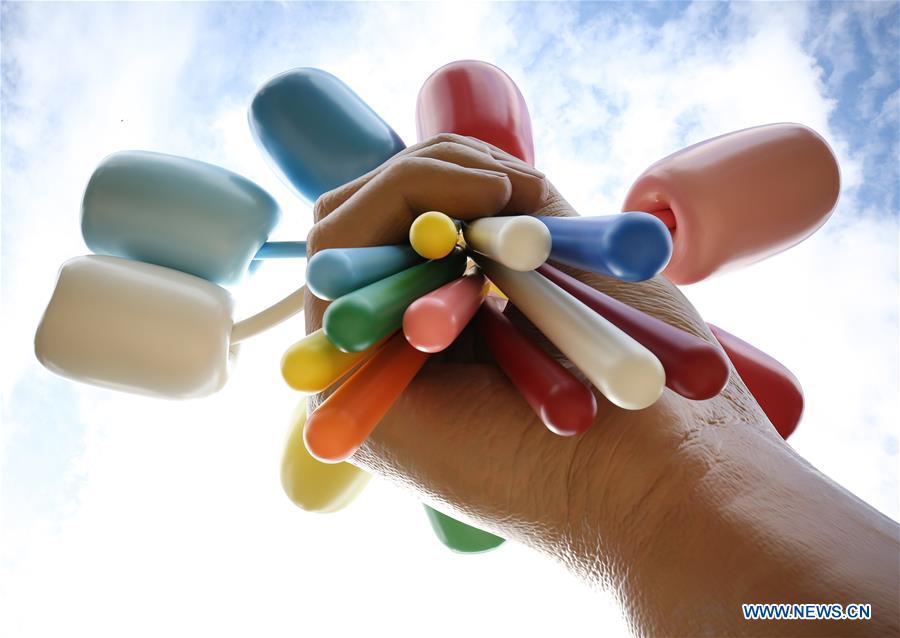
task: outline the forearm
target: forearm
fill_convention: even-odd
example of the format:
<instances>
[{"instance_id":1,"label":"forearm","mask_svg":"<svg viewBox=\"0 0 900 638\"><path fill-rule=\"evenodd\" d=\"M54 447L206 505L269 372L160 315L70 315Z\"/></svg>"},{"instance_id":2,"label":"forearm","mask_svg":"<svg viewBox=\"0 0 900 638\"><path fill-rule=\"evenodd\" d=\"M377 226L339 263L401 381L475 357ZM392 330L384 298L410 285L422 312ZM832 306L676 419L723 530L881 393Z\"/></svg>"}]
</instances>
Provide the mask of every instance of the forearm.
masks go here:
<instances>
[{"instance_id":1,"label":"forearm","mask_svg":"<svg viewBox=\"0 0 900 638\"><path fill-rule=\"evenodd\" d=\"M689 401L667 391L655 405L637 412L621 411L598 396L600 417L586 434L565 439L548 433L492 364L458 365L448 360L424 369L356 458L366 466L418 488L437 505L505 537L516 539L550 554L586 578L613 590L640 635L839 634L895 635L898 631L898 526L834 484L793 452L769 423L736 374L721 395L708 401ZM741 603L871 603L872 621L771 622L743 620ZM672 303L651 308L673 323L702 335L705 329ZM454 393L446 392L449 378L455 379Z\"/></svg>"},{"instance_id":2,"label":"forearm","mask_svg":"<svg viewBox=\"0 0 900 638\"><path fill-rule=\"evenodd\" d=\"M791 635L898 635L899 539L897 525L851 495L810 466L778 438L771 426L732 406L727 395L696 413L677 399L665 400L656 408L658 418L684 420L680 427L607 432L609 449L594 448L587 457L574 460L569 524L557 546L569 549L563 559L591 579L601 579L615 589L638 633L656 635L742 634ZM872 621L800 622L744 621L740 603L872 603ZM740 385L729 390L742 394Z\"/></svg>"},{"instance_id":3,"label":"forearm","mask_svg":"<svg viewBox=\"0 0 900 638\"><path fill-rule=\"evenodd\" d=\"M553 555L592 580L604 582L618 594L638 633L665 635L772 633L771 624L743 622L741 602L870 602L875 620L836 627L842 634L863 628L877 635L896 633L898 527L827 480L796 456L779 437L735 374L722 394L707 401L688 401L667 390L651 408L631 411L616 408L598 394L599 418L583 436L561 437L548 431L468 329L445 351L431 358L353 457L353 462L414 488L440 508L508 538L514 538ZM469 138L436 139L401 154L369 175L322 197L316 204L316 225L308 238L310 252L332 247L373 246L403 242L417 211L440 210L463 221L512 212L571 216L575 211L534 170ZM573 271L583 281L647 314L715 343L702 318L677 289L663 277L633 284ZM513 310L514 323L551 354L560 354ZM325 304L307 301L308 329L319 328ZM775 633L822 632L822 623L791 623Z\"/></svg>"}]
</instances>

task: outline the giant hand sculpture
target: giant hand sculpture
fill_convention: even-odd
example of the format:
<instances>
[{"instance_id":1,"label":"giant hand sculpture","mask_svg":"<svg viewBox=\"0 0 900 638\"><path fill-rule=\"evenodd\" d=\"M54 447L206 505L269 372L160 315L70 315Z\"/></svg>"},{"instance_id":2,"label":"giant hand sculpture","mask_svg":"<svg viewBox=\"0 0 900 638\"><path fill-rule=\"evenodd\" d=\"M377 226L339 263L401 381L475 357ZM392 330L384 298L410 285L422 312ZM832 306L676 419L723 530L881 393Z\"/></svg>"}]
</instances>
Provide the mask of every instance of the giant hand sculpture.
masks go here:
<instances>
[{"instance_id":1,"label":"giant hand sculpture","mask_svg":"<svg viewBox=\"0 0 900 638\"><path fill-rule=\"evenodd\" d=\"M826 221L839 195L839 173L832 151L816 133L801 125L781 123L741 130L691 146L652 165L635 181L626 197L622 214L576 218L494 217L462 224L437 212L425 212L412 227L411 245L321 250L308 261L306 288L331 303L322 328L287 348L281 373L290 387L305 393L322 392L353 371L311 416L301 406L294 416L282 467L283 484L290 498L304 509L325 512L343 508L364 487L369 475L346 463L430 356L448 347L472 320L496 362L549 430L564 436L578 435L592 424L598 406L590 389L536 346L505 317L504 306L513 303L615 406L643 410L666 388L694 401L710 398L723 389L733 364L782 436L790 436L802 413L802 394L795 378L776 361L720 328L710 326L722 349L594 290L546 262L555 262L627 281L642 281L661 273L676 283L694 283L718 272L763 259L803 240ZM304 286L257 315L233 322L231 296L220 284L240 282L254 259L305 257L305 242L267 242L279 218L278 206L266 192L243 177L203 162L156 153L129 151L110 156L95 170L83 198L82 229L86 243L96 254L66 261L35 338L36 355L46 367L68 378L121 390L171 398L202 397L223 387L239 343L302 310ZM382 164L405 147L395 131L340 80L317 69L296 69L273 78L260 89L250 107L250 128L276 171L299 194L310 201ZM420 140L443 132L478 137L534 165L530 117L523 97L511 79L492 65L467 60L444 66L425 80L415 110ZM434 529L444 543L460 552L486 551L503 540L427 508ZM491 283L504 294L488 293Z\"/></svg>"}]
</instances>

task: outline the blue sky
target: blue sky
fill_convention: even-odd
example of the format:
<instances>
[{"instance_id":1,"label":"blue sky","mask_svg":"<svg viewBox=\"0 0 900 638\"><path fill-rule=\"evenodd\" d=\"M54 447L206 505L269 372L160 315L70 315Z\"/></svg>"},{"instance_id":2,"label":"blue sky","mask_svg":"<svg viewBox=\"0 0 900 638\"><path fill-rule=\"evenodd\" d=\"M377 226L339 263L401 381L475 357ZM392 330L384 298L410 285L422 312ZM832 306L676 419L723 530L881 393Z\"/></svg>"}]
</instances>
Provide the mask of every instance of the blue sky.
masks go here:
<instances>
[{"instance_id":1,"label":"blue sky","mask_svg":"<svg viewBox=\"0 0 900 638\"><path fill-rule=\"evenodd\" d=\"M107 153L126 148L157 150L218 163L258 181L277 198L285 212L278 238L297 239L310 227L309 208L277 181L253 143L246 124L246 108L256 88L274 74L295 66L318 66L337 74L384 116L408 143L414 141L415 92L431 71L454 58L480 58L500 65L518 82L529 104L535 129L537 164L584 215L617 211L630 182L651 162L687 144L746 126L790 119L822 132L840 158L844 186L837 211L825 228L799 247L760 264L684 289L706 318L773 353L799 376L807 395L807 412L792 445L814 465L893 518L898 518L898 187L900 4L563 3L441 4L2 4L2 194L0 198L2 332L0 462L0 594L13 635L118 634L124 623L137 634L165 632L167 621L197 632L295 634L299 599L326 613L342 613L339 596L358 601L360 618L347 619L346 629L363 631L366 617L408 636L436 617L446 616L436 635L455 633L468 624L448 614L441 600L463 601L485 632L537 633L596 625L614 634L623 627L613 600L587 591L557 568L523 548L510 547L473 561L446 554L431 537L414 497L380 480L351 509L327 519L295 511L280 492L276 473L288 415L297 399L278 379L277 358L302 330L302 322L290 322L246 348L227 388L217 396L199 402L171 404L69 384L39 367L30 342L61 262L86 251L77 228L81 193L93 168ZM293 288L302 266L268 265L236 293L240 317ZM375 573L384 585L373 592L357 574ZM561 621L554 609L566 604L569 617ZM398 613L398 597L410 602Z\"/></svg>"}]
</instances>

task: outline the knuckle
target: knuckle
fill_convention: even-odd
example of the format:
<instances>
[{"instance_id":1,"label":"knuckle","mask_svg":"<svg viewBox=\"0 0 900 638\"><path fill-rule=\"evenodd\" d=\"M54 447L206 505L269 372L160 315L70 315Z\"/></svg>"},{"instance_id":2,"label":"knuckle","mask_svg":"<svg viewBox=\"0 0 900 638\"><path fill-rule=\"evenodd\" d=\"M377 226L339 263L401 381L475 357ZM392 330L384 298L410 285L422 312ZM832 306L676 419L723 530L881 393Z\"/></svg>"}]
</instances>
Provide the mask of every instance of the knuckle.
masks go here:
<instances>
[{"instance_id":1,"label":"knuckle","mask_svg":"<svg viewBox=\"0 0 900 638\"><path fill-rule=\"evenodd\" d=\"M313 225L307 236L307 252L308 258L327 247L325 239L323 236L322 225L318 222L314 225Z\"/></svg>"},{"instance_id":2,"label":"knuckle","mask_svg":"<svg viewBox=\"0 0 900 638\"><path fill-rule=\"evenodd\" d=\"M443 141L430 147L428 156L438 159L446 159L458 158L467 155L475 155L477 152L465 145L458 142L450 141Z\"/></svg>"},{"instance_id":3,"label":"knuckle","mask_svg":"<svg viewBox=\"0 0 900 638\"><path fill-rule=\"evenodd\" d=\"M446 143L464 144L466 139L464 136L453 133L445 133L439 133L429 138L430 145L434 145Z\"/></svg>"},{"instance_id":4,"label":"knuckle","mask_svg":"<svg viewBox=\"0 0 900 638\"><path fill-rule=\"evenodd\" d=\"M449 141L442 141L433 145L428 148L428 155L432 157L439 156L445 156L451 153L460 146L459 144Z\"/></svg>"},{"instance_id":5,"label":"knuckle","mask_svg":"<svg viewBox=\"0 0 900 638\"><path fill-rule=\"evenodd\" d=\"M393 180L405 178L415 171L420 164L419 159L410 155L397 158L386 165L384 171L378 177L383 180Z\"/></svg>"},{"instance_id":6,"label":"knuckle","mask_svg":"<svg viewBox=\"0 0 900 638\"><path fill-rule=\"evenodd\" d=\"M489 145L475 137L453 133L439 133L429 138L425 146L451 145L456 148L462 147L469 151L480 152L486 154L490 154L490 149Z\"/></svg>"},{"instance_id":7,"label":"knuckle","mask_svg":"<svg viewBox=\"0 0 900 638\"><path fill-rule=\"evenodd\" d=\"M335 196L336 190L331 190L319 196L314 203L313 212L314 221L319 222L332 212L334 208L333 201Z\"/></svg>"},{"instance_id":8,"label":"knuckle","mask_svg":"<svg viewBox=\"0 0 900 638\"><path fill-rule=\"evenodd\" d=\"M486 154L490 154L492 145L478 138L473 136L466 135L464 136L460 136L461 140L462 140L469 145L474 145L478 147L482 152Z\"/></svg>"}]
</instances>

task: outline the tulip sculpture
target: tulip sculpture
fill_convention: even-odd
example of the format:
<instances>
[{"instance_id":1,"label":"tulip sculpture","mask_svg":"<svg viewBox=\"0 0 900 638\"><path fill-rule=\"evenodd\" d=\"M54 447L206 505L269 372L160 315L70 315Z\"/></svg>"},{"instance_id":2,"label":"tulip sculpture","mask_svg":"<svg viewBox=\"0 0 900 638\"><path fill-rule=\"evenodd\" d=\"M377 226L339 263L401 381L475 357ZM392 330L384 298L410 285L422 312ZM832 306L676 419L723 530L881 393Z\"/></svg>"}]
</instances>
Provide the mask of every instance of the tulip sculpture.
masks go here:
<instances>
[{"instance_id":1,"label":"tulip sculpture","mask_svg":"<svg viewBox=\"0 0 900 638\"><path fill-rule=\"evenodd\" d=\"M507 216L459 222L438 211L423 211L412 225L408 245L324 249L308 259L306 284L259 314L234 322L231 296L221 285L242 280L253 260L306 257L306 242L268 242L280 215L276 202L256 184L224 169L191 159L140 151L120 152L105 159L90 178L82 205L82 233L93 254L66 261L34 339L37 357L49 370L78 381L165 398L196 398L212 393L224 386L239 343L301 311L306 290L329 302L321 328L289 346L280 365L286 384L302 393L318 393L342 382L309 417L303 400L294 415L282 465L282 483L290 499L307 511L332 512L350 503L370 477L348 462L432 354L448 348L470 322L502 371L547 428L560 436L578 436L592 425L598 410L593 387L618 408L637 411L655 403L665 388L691 400L707 400L723 390L733 366L783 437L791 435L803 410L802 391L793 375L772 358L718 327L710 326L718 344L709 343L591 288L554 266L554 262L631 283L662 274L678 285L700 281L715 273L764 259L805 239L826 221L839 197L839 169L830 148L814 130L782 122L737 131L683 149L650 166L633 184L618 215L566 218ZM343 83L322 70L303 68L277 75L261 88L250 105L249 120L254 138L285 182L309 201L379 166L405 148L398 134ZM465 61L448 64L429 76L419 94L416 113L419 139L450 132L480 138L533 165L534 153L528 109L516 85L502 71L486 63ZM494 548L504 540L425 507L438 537L452 549L470 554ZM504 310L515 305L582 374L584 383L511 323Z\"/></svg>"}]
</instances>

